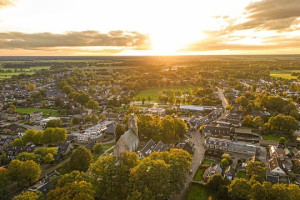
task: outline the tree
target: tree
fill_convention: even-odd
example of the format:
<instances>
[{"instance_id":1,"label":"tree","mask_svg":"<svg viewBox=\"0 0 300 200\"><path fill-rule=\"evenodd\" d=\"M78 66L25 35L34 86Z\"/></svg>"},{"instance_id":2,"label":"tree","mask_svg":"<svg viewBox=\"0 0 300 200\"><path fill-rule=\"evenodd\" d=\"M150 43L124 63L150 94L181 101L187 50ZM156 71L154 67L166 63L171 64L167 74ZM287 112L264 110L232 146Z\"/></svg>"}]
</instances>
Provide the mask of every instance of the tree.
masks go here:
<instances>
[{"instance_id":1,"label":"tree","mask_svg":"<svg viewBox=\"0 0 300 200\"><path fill-rule=\"evenodd\" d=\"M174 120L172 117L168 116L166 116L161 122L160 126L161 132L166 138L169 138L173 136L174 135L175 137L175 133Z\"/></svg>"},{"instance_id":2,"label":"tree","mask_svg":"<svg viewBox=\"0 0 300 200\"><path fill-rule=\"evenodd\" d=\"M117 124L115 131L116 138L115 138L117 142L123 133L124 135L125 129L121 124Z\"/></svg>"},{"instance_id":3,"label":"tree","mask_svg":"<svg viewBox=\"0 0 300 200\"><path fill-rule=\"evenodd\" d=\"M22 166L23 162L18 160L14 160L10 162L8 169L8 173L10 177L11 180L13 181L17 181L19 186L21 179L22 181L22 176L19 175L23 174L23 173L22 169L23 170Z\"/></svg>"},{"instance_id":4,"label":"tree","mask_svg":"<svg viewBox=\"0 0 300 200\"><path fill-rule=\"evenodd\" d=\"M4 168L0 168L0 199L4 199L4 200L8 199L8 192L7 188L9 183L9 177L8 170Z\"/></svg>"},{"instance_id":5,"label":"tree","mask_svg":"<svg viewBox=\"0 0 300 200\"><path fill-rule=\"evenodd\" d=\"M98 159L95 163L91 164L91 168L90 166L91 172L91 176L96 180L102 180L98 182L101 188L101 193L103 194L107 192L107 191L109 187L111 192L112 190L115 182L116 172L116 157L109 155L108 156L104 156Z\"/></svg>"},{"instance_id":6,"label":"tree","mask_svg":"<svg viewBox=\"0 0 300 200\"><path fill-rule=\"evenodd\" d=\"M141 160L140 164L131 170L131 177L130 181L132 186L132 188L136 188L142 195L142 199L162 199L166 198L170 196L171 192L169 188L170 173L168 173L168 169L169 165L163 160L153 160L148 157ZM149 197L151 198L146 198Z\"/></svg>"},{"instance_id":7,"label":"tree","mask_svg":"<svg viewBox=\"0 0 300 200\"><path fill-rule=\"evenodd\" d=\"M50 191L47 195L47 199L56 200L63 200L61 199L70 200L94 200L94 196L95 192L93 189L93 188L92 184L86 181L78 181L80 182L75 181L71 183L68 183L65 185L61 187L57 187L53 190Z\"/></svg>"},{"instance_id":8,"label":"tree","mask_svg":"<svg viewBox=\"0 0 300 200\"><path fill-rule=\"evenodd\" d=\"M75 117L72 119L72 121L74 125L78 125L80 122L79 118Z\"/></svg>"},{"instance_id":9,"label":"tree","mask_svg":"<svg viewBox=\"0 0 300 200\"><path fill-rule=\"evenodd\" d=\"M17 159L21 161L33 160L34 161L37 163L39 163L41 158L40 157L40 156L33 153L25 152L23 152L19 154L16 156L16 160Z\"/></svg>"},{"instance_id":10,"label":"tree","mask_svg":"<svg viewBox=\"0 0 300 200\"><path fill-rule=\"evenodd\" d=\"M187 127L186 123L181 119L175 118L174 121L175 135L175 139L177 135L182 138L183 138L188 128Z\"/></svg>"},{"instance_id":11,"label":"tree","mask_svg":"<svg viewBox=\"0 0 300 200\"><path fill-rule=\"evenodd\" d=\"M41 171L40 165L36 163L32 160L28 160L28 161L23 162L22 167L22 172L23 170L22 176L23 180L30 185L38 181L40 177ZM27 173L24 173L25 172Z\"/></svg>"},{"instance_id":12,"label":"tree","mask_svg":"<svg viewBox=\"0 0 300 200\"><path fill-rule=\"evenodd\" d=\"M12 146L24 146L25 145L22 139L18 138L14 139L11 143Z\"/></svg>"},{"instance_id":13,"label":"tree","mask_svg":"<svg viewBox=\"0 0 300 200\"><path fill-rule=\"evenodd\" d=\"M67 136L66 129L62 128L46 128L44 132L44 137L46 145L47 144L57 144L58 142L62 142L66 141Z\"/></svg>"},{"instance_id":14,"label":"tree","mask_svg":"<svg viewBox=\"0 0 300 200\"><path fill-rule=\"evenodd\" d=\"M250 195L251 189L250 191L251 186L247 180L240 178L235 178L231 183L228 188L229 197L234 200L248 200L250 199Z\"/></svg>"},{"instance_id":15,"label":"tree","mask_svg":"<svg viewBox=\"0 0 300 200\"><path fill-rule=\"evenodd\" d=\"M10 113L15 113L16 112L16 108L15 105L11 104L8 111Z\"/></svg>"},{"instance_id":16,"label":"tree","mask_svg":"<svg viewBox=\"0 0 300 200\"><path fill-rule=\"evenodd\" d=\"M95 115L94 114L91 118L91 120L93 124L97 124L99 120L99 118Z\"/></svg>"},{"instance_id":17,"label":"tree","mask_svg":"<svg viewBox=\"0 0 300 200\"><path fill-rule=\"evenodd\" d=\"M254 118L253 121L253 127L255 128L259 128L263 127L264 123L264 120L259 116L258 116Z\"/></svg>"},{"instance_id":18,"label":"tree","mask_svg":"<svg viewBox=\"0 0 300 200\"><path fill-rule=\"evenodd\" d=\"M39 191L31 192L33 191L25 191L27 192L23 192L19 195L14 197L13 200L38 200L42 199L43 194Z\"/></svg>"},{"instance_id":19,"label":"tree","mask_svg":"<svg viewBox=\"0 0 300 200\"><path fill-rule=\"evenodd\" d=\"M253 122L250 115L246 115L248 116L245 116L242 122L243 126L251 127L253 124Z\"/></svg>"},{"instance_id":20,"label":"tree","mask_svg":"<svg viewBox=\"0 0 300 200\"><path fill-rule=\"evenodd\" d=\"M44 132L42 131L36 131L32 137L32 139L31 137L33 143L36 145L41 145L45 143Z\"/></svg>"},{"instance_id":21,"label":"tree","mask_svg":"<svg viewBox=\"0 0 300 200\"><path fill-rule=\"evenodd\" d=\"M97 102L91 99L86 103L86 107L90 109L95 110L99 108L99 106Z\"/></svg>"},{"instance_id":22,"label":"tree","mask_svg":"<svg viewBox=\"0 0 300 200\"><path fill-rule=\"evenodd\" d=\"M102 149L102 144L103 143L100 142L96 143L93 147L93 152L97 154L100 154L101 153L103 148Z\"/></svg>"},{"instance_id":23,"label":"tree","mask_svg":"<svg viewBox=\"0 0 300 200\"><path fill-rule=\"evenodd\" d=\"M229 165L229 161L227 159L223 158L221 161L220 165L223 170L225 170Z\"/></svg>"},{"instance_id":24,"label":"tree","mask_svg":"<svg viewBox=\"0 0 300 200\"><path fill-rule=\"evenodd\" d=\"M11 180L19 182L18 183L19 186L20 181L23 181L28 184L32 184L36 182L39 178L41 173L40 165L36 163L32 160L22 161L16 160L12 160L8 168L8 171L11 178Z\"/></svg>"},{"instance_id":25,"label":"tree","mask_svg":"<svg viewBox=\"0 0 300 200\"><path fill-rule=\"evenodd\" d=\"M285 133L289 135L293 133L294 131L298 130L298 124L296 119L290 116L284 115L278 115L274 117L271 117L266 125L266 127L270 129L272 131L277 131Z\"/></svg>"},{"instance_id":26,"label":"tree","mask_svg":"<svg viewBox=\"0 0 300 200\"><path fill-rule=\"evenodd\" d=\"M93 159L93 157L90 151L83 146L79 146L74 152L71 157L70 162L70 167L74 170L82 171L86 171L91 163Z\"/></svg>"},{"instance_id":27,"label":"tree","mask_svg":"<svg viewBox=\"0 0 300 200\"><path fill-rule=\"evenodd\" d=\"M26 90L31 91L35 90L36 88L36 84L32 83L30 83L26 86Z\"/></svg>"},{"instance_id":28,"label":"tree","mask_svg":"<svg viewBox=\"0 0 300 200\"><path fill-rule=\"evenodd\" d=\"M280 144L284 146L287 144L287 141L285 137L280 137L279 141L279 145Z\"/></svg>"},{"instance_id":29,"label":"tree","mask_svg":"<svg viewBox=\"0 0 300 200\"><path fill-rule=\"evenodd\" d=\"M254 200L266 200L267 198L267 194L265 188L259 183L254 183L256 184L252 185L251 190L251 199Z\"/></svg>"},{"instance_id":30,"label":"tree","mask_svg":"<svg viewBox=\"0 0 300 200\"><path fill-rule=\"evenodd\" d=\"M50 163L54 161L55 160L53 154L50 153L46 154L43 158L43 162L46 163Z\"/></svg>"},{"instance_id":31,"label":"tree","mask_svg":"<svg viewBox=\"0 0 300 200\"><path fill-rule=\"evenodd\" d=\"M213 191L218 191L221 186L224 185L224 179L222 175L220 174L215 174L211 176L210 176L206 184L206 186L212 190Z\"/></svg>"},{"instance_id":32,"label":"tree","mask_svg":"<svg viewBox=\"0 0 300 200\"><path fill-rule=\"evenodd\" d=\"M246 174L250 177L254 176L252 175L257 175L259 180L262 181L265 179L266 169L267 169L264 163L259 161L250 161L247 163L246 170Z\"/></svg>"},{"instance_id":33,"label":"tree","mask_svg":"<svg viewBox=\"0 0 300 200\"><path fill-rule=\"evenodd\" d=\"M63 126L63 122L59 119L54 119L56 120L49 120L46 125L45 127L47 128L51 128L62 127Z\"/></svg>"}]
</instances>

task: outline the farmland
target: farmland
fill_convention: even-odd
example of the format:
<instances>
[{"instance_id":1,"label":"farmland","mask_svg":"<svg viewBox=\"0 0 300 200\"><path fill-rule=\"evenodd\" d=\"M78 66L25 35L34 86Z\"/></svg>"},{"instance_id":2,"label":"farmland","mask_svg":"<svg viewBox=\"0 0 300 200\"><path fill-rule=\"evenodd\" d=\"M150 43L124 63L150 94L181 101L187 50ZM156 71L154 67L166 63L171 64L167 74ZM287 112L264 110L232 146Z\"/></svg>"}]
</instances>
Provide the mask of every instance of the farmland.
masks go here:
<instances>
[{"instance_id":1,"label":"farmland","mask_svg":"<svg viewBox=\"0 0 300 200\"><path fill-rule=\"evenodd\" d=\"M49 66L37 66L25 68L7 68L1 67L1 62L0 65L0 80L3 79L7 79L13 77L11 76L16 76L20 74L26 74L31 75L35 73L37 71L44 69L48 69L51 67Z\"/></svg>"},{"instance_id":2,"label":"farmland","mask_svg":"<svg viewBox=\"0 0 300 200\"><path fill-rule=\"evenodd\" d=\"M270 71L270 76L271 78L275 78L290 79L288 80L293 79L297 79L297 76L292 76L293 71L294 72L298 73L296 72L300 73L300 70L281 70L279 71Z\"/></svg>"}]
</instances>

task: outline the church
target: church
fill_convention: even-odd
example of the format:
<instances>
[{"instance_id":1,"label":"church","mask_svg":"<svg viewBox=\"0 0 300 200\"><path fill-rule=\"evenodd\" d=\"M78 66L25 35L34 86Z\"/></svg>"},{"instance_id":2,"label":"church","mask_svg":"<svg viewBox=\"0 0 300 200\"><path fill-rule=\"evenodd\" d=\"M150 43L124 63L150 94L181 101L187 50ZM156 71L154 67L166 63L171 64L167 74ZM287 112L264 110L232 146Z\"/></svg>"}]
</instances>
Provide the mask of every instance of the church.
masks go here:
<instances>
[{"instance_id":1,"label":"church","mask_svg":"<svg viewBox=\"0 0 300 200\"><path fill-rule=\"evenodd\" d=\"M136 151L139 146L139 142L138 131L137 120L134 115L133 113L128 120L128 127L129 129L120 137L115 146L114 151L114 155L118 157L122 152L127 151L132 152Z\"/></svg>"}]
</instances>

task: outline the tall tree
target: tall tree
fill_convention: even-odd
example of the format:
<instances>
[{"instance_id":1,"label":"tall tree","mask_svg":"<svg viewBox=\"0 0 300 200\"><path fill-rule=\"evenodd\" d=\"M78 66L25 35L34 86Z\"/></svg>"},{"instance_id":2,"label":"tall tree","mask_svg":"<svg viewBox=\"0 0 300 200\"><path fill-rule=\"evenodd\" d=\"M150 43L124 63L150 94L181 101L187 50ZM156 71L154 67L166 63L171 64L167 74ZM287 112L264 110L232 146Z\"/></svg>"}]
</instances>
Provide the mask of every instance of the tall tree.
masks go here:
<instances>
[{"instance_id":1,"label":"tall tree","mask_svg":"<svg viewBox=\"0 0 300 200\"><path fill-rule=\"evenodd\" d=\"M74 152L71 156L70 163L70 167L74 170L82 171L86 171L91 163L93 159L93 157L90 151L83 146L79 146Z\"/></svg>"}]
</instances>

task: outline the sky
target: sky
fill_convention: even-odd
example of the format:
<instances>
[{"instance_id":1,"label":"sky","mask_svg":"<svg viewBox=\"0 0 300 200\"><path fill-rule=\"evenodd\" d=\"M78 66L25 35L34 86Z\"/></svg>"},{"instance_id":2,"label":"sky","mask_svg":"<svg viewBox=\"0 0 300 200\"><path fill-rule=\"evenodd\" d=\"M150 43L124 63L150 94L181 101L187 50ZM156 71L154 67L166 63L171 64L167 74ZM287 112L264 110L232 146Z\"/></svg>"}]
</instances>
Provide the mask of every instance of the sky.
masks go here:
<instances>
[{"instance_id":1,"label":"sky","mask_svg":"<svg viewBox=\"0 0 300 200\"><path fill-rule=\"evenodd\" d=\"M300 0L0 0L0 56L57 56L70 55L75 56L128 55L212 55L251 54L300 54Z\"/></svg>"}]
</instances>

